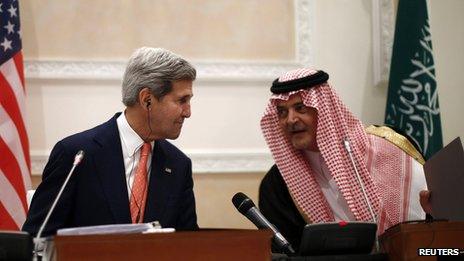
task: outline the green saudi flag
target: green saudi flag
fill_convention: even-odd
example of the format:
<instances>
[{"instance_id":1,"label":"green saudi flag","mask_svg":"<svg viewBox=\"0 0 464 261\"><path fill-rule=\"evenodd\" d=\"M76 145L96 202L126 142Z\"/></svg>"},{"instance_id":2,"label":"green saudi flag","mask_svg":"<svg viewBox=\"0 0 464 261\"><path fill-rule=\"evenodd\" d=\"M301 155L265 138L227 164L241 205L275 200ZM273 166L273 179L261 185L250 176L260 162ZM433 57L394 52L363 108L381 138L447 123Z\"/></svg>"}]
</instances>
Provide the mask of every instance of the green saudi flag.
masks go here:
<instances>
[{"instance_id":1,"label":"green saudi flag","mask_svg":"<svg viewBox=\"0 0 464 261\"><path fill-rule=\"evenodd\" d=\"M440 114L431 39L426 0L399 0L398 7L391 65L385 119L385 124L390 125L409 135L418 145L427 160L435 153L443 147Z\"/></svg>"}]
</instances>

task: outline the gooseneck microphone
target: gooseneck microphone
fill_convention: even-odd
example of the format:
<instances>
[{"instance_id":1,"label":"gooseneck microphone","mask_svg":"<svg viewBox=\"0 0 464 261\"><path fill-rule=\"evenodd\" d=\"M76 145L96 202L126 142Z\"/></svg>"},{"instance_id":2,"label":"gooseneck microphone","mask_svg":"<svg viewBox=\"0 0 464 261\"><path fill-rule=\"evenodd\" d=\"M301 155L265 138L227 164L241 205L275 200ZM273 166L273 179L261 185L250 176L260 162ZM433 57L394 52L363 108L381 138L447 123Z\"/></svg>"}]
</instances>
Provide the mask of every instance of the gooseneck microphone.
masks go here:
<instances>
[{"instance_id":1,"label":"gooseneck microphone","mask_svg":"<svg viewBox=\"0 0 464 261\"><path fill-rule=\"evenodd\" d=\"M75 169L81 162L84 156L84 152L83 150L79 150L75 156L74 161L72 167L67 176L63 184L47 214L39 229L39 230L34 240L34 259L36 260L37 258L39 241L41 237L43 231L48 222L48 221L62 194L71 176Z\"/></svg>"},{"instance_id":2,"label":"gooseneck microphone","mask_svg":"<svg viewBox=\"0 0 464 261\"><path fill-rule=\"evenodd\" d=\"M362 194L363 192L364 199L368 207L368 209L372 218L372 222L377 223L377 219L370 201L369 201L365 187L363 183L360 175L356 166L352 152L352 149L350 145L350 141L349 140L346 136L343 142L343 143L351 161L353 168L354 168L357 180L361 188ZM375 248L378 253L380 251L380 247L378 239L376 235L375 242Z\"/></svg>"},{"instance_id":3,"label":"gooseneck microphone","mask_svg":"<svg viewBox=\"0 0 464 261\"><path fill-rule=\"evenodd\" d=\"M362 181L359 173L355 163L350 144L350 142L347 137L346 137L343 142L343 143L351 161L353 167L355 171L356 177L361 189L366 204L367 204L369 212L371 216L372 220L372 222L377 223L376 215L375 215L370 201L369 201L365 187Z\"/></svg>"},{"instance_id":4,"label":"gooseneck microphone","mask_svg":"<svg viewBox=\"0 0 464 261\"><path fill-rule=\"evenodd\" d=\"M232 201L237 210L250 220L254 225L260 229L271 229L274 234L273 241L280 251L286 254L291 255L295 254L295 252L291 245L283 236L277 229L277 228L268 221L256 207L252 200L243 193L239 192L233 196Z\"/></svg>"}]
</instances>

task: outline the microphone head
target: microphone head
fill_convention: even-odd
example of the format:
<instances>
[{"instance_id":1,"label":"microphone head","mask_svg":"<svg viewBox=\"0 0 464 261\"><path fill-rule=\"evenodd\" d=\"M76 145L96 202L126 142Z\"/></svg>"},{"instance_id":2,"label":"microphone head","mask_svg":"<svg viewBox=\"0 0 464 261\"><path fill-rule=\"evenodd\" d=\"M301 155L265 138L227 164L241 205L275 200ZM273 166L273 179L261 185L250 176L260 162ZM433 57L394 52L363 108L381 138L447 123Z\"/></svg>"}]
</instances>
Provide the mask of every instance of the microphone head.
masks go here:
<instances>
[{"instance_id":1,"label":"microphone head","mask_svg":"<svg viewBox=\"0 0 464 261\"><path fill-rule=\"evenodd\" d=\"M79 150L77 154L75 155L81 157L83 158L85 154L83 150Z\"/></svg>"},{"instance_id":2,"label":"microphone head","mask_svg":"<svg viewBox=\"0 0 464 261\"><path fill-rule=\"evenodd\" d=\"M232 199L232 202L239 212L245 215L245 214L250 208L255 207L255 205L252 200L243 193L241 192L239 192L235 194Z\"/></svg>"},{"instance_id":3,"label":"microphone head","mask_svg":"<svg viewBox=\"0 0 464 261\"><path fill-rule=\"evenodd\" d=\"M85 154L83 150L79 150L77 154L76 153L73 165L78 165L82 160L84 158L84 154Z\"/></svg>"}]
</instances>

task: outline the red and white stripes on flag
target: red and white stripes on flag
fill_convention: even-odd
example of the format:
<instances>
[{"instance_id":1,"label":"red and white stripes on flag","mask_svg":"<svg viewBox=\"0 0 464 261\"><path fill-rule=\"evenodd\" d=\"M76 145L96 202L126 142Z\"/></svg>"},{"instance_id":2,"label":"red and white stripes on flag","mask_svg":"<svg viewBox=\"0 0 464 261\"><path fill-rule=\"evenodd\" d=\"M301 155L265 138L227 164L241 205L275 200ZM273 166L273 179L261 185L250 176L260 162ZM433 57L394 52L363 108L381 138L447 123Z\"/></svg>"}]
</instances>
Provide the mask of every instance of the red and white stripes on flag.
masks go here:
<instances>
[{"instance_id":1,"label":"red and white stripes on flag","mask_svg":"<svg viewBox=\"0 0 464 261\"><path fill-rule=\"evenodd\" d=\"M29 144L25 124L25 91L21 43L18 1L0 1L0 14L1 18L0 37L0 157L0 229L9 230L19 230L26 219L27 209L26 192L31 186Z\"/></svg>"}]
</instances>

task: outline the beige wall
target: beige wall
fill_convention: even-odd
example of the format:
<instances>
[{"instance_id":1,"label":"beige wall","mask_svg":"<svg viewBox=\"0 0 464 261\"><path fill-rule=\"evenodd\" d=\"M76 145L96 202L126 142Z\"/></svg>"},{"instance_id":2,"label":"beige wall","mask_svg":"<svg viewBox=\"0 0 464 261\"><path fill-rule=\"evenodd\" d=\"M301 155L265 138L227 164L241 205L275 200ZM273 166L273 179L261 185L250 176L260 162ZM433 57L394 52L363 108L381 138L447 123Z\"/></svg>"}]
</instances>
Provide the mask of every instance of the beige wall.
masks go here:
<instances>
[{"instance_id":1,"label":"beige wall","mask_svg":"<svg viewBox=\"0 0 464 261\"><path fill-rule=\"evenodd\" d=\"M62 1L21 1L21 12L24 52L26 63L28 126L34 175L39 173L51 149L57 141L71 134L91 127L107 119L123 108L120 102L120 79L125 60L134 48L143 45L162 46L177 52L192 60L199 70L199 77L195 84L192 105L193 115L186 123L181 136L175 143L192 157L199 222L202 227L253 227L233 208L230 199L235 192L243 191L256 201L259 181L273 162L260 132L259 122L269 95L269 86L273 79L285 70L302 65L313 65L330 72L330 81L350 109L367 124L383 122L387 89L385 83L375 84L373 74L373 0L261 0L239 1L217 0L138 1L137 6L131 1L97 1L90 6L78 0ZM464 79L459 75L464 66L464 0L431 0L429 13L432 33L444 137L445 144L457 136L464 136L464 124L461 114L464 110Z\"/></svg>"},{"instance_id":2,"label":"beige wall","mask_svg":"<svg viewBox=\"0 0 464 261\"><path fill-rule=\"evenodd\" d=\"M444 144L448 143L458 136L464 139L464 122L462 114L464 111L464 104L462 100L464 96L464 79L461 75L464 69L464 18L462 14L464 11L464 1L456 0L446 0L442 1L430 1L430 8L431 30L433 41L433 46L440 106L442 118L442 124L444 139Z\"/></svg>"},{"instance_id":3,"label":"beige wall","mask_svg":"<svg viewBox=\"0 0 464 261\"><path fill-rule=\"evenodd\" d=\"M269 0L234 1L190 0L140 0L136 2L128 0L103 0L90 2L74 0L70 1L45 0L41 1L23 1L21 6L24 36L24 48L29 59L84 59L88 60L125 59L136 47L146 45L164 47L192 58L205 59L242 59L275 60L292 58L294 53L293 8L293 1Z\"/></svg>"},{"instance_id":4,"label":"beige wall","mask_svg":"<svg viewBox=\"0 0 464 261\"><path fill-rule=\"evenodd\" d=\"M258 205L258 190L259 184L265 173L231 173L227 174L215 173L211 174L200 174L194 175L195 188L194 188L197 204L197 212L200 227L221 228L221 227L236 228L252 228L255 226L250 222L236 210L231 201L235 193L242 192L249 196Z\"/></svg>"}]
</instances>

